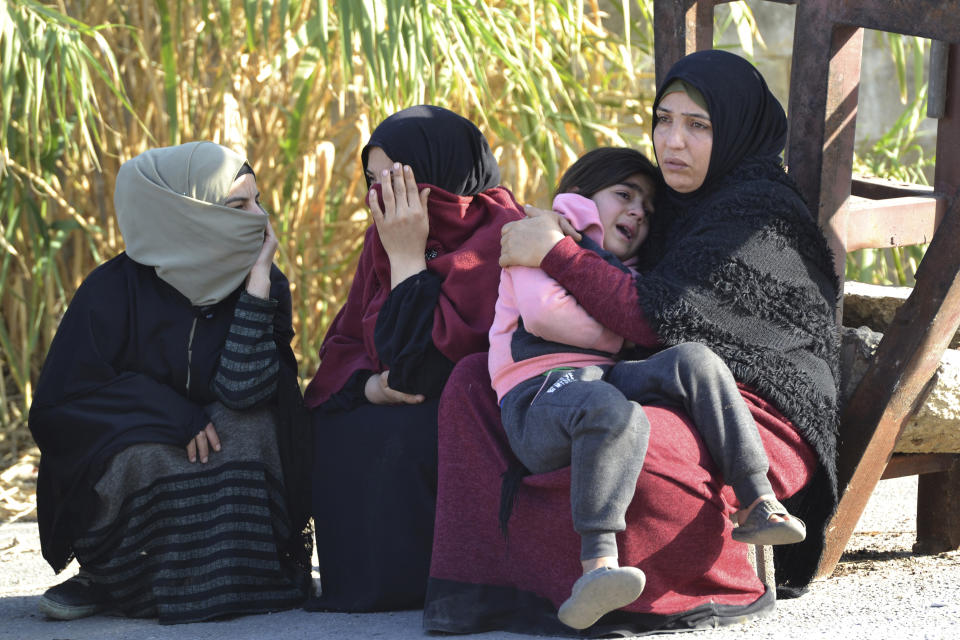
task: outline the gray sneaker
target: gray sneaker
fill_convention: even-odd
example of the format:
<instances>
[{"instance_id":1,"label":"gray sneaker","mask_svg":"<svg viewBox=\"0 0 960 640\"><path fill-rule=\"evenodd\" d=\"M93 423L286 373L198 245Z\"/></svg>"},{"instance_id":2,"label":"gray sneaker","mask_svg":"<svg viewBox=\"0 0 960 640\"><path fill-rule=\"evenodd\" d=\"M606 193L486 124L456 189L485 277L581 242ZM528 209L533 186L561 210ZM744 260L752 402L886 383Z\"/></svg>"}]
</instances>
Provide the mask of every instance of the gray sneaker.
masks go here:
<instances>
[{"instance_id":1,"label":"gray sneaker","mask_svg":"<svg viewBox=\"0 0 960 640\"><path fill-rule=\"evenodd\" d=\"M78 574L59 584L46 590L39 600L39 610L50 618L58 620L72 620L96 614L104 609L107 601L106 593L102 587L96 584L88 573L81 569Z\"/></svg>"}]
</instances>

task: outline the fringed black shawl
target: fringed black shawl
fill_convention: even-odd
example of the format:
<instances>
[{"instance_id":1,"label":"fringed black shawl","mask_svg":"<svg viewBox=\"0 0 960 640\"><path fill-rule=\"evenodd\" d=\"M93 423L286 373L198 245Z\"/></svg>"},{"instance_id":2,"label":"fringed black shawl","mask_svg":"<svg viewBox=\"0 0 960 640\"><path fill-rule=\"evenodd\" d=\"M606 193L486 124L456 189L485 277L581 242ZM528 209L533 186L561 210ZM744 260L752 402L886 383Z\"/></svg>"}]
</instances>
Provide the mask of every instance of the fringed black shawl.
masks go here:
<instances>
[{"instance_id":1,"label":"fringed black shawl","mask_svg":"<svg viewBox=\"0 0 960 640\"><path fill-rule=\"evenodd\" d=\"M798 596L813 577L824 543L824 527L837 505L836 463L839 333L835 318L839 290L832 253L794 182L784 173L779 157L786 139L787 123L784 111L758 71L747 60L726 51L708 50L687 55L674 65L663 80L654 103L654 113L669 86L678 78L698 90L707 104L713 136L709 169L700 188L683 194L667 186L660 195L651 238L643 250L654 267L637 281L640 303L650 323L666 344L695 340L709 346L726 361L737 380L753 388L774 404L793 424L818 455L819 466L810 484L786 504L791 511L808 522L806 542L776 547L776 571L781 596ZM657 144L655 116L652 130Z\"/></svg>"},{"instance_id":2,"label":"fringed black shawl","mask_svg":"<svg viewBox=\"0 0 960 640\"><path fill-rule=\"evenodd\" d=\"M777 547L777 581L788 587L801 588L811 580L823 543L823 528L837 501L835 460L837 427L838 335L835 313L838 291L831 252L796 188L780 167L769 161L746 162L715 184L711 194L688 208L672 211L663 256L654 268L637 279L640 301L647 318L666 345L692 340L709 346L726 361L737 380L755 389L787 416L817 453L820 465L812 483L787 506L808 523L809 531L806 543Z\"/></svg>"}]
</instances>

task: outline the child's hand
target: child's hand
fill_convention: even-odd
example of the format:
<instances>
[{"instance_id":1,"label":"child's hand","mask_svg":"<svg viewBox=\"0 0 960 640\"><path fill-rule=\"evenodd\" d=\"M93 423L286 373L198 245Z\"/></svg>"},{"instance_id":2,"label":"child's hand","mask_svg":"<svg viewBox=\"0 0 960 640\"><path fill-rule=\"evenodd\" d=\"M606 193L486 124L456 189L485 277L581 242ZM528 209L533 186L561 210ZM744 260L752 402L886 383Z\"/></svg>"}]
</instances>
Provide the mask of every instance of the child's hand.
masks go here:
<instances>
[{"instance_id":1,"label":"child's hand","mask_svg":"<svg viewBox=\"0 0 960 640\"><path fill-rule=\"evenodd\" d=\"M427 204L430 188L419 190L411 167L395 163L392 170L384 170L379 178L383 200L383 211L374 191L370 191L369 204L379 236L390 261L391 269L391 289L408 277L426 269L425 252L429 229Z\"/></svg>"}]
</instances>

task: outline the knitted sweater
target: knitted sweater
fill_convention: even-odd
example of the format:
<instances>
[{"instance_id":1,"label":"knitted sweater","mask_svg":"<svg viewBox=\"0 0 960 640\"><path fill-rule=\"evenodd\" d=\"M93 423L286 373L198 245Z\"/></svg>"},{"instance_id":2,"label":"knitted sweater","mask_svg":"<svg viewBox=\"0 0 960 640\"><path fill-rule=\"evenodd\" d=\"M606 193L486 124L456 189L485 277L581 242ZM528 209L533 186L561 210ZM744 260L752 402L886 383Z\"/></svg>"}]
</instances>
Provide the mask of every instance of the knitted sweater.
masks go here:
<instances>
[{"instance_id":1,"label":"knitted sweater","mask_svg":"<svg viewBox=\"0 0 960 640\"><path fill-rule=\"evenodd\" d=\"M636 280L639 302L647 320L666 346L691 341L708 345L727 363L735 377L775 405L793 424L818 455L820 466L811 484L787 504L792 513L806 519L811 530L805 543L777 547L777 581L800 589L810 581L824 542L824 526L837 504L836 474L837 402L839 335L835 317L839 286L833 270L833 255L794 184L781 168L768 161L746 161L720 181L709 195L669 211L657 211L669 221L656 265Z\"/></svg>"}]
</instances>

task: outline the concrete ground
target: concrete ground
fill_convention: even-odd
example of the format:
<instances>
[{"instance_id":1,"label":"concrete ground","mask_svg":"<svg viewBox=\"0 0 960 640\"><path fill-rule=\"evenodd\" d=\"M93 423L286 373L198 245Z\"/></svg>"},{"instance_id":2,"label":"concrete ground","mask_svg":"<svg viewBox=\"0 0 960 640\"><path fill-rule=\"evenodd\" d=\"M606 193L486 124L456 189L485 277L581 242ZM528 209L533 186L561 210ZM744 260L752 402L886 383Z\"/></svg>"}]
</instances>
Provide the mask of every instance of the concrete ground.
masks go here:
<instances>
[{"instance_id":1,"label":"concrete ground","mask_svg":"<svg viewBox=\"0 0 960 640\"><path fill-rule=\"evenodd\" d=\"M960 551L932 556L916 556L911 553L915 532L916 477L880 482L839 566L831 578L814 583L809 593L801 598L779 602L774 614L737 626L687 633L689 640L744 640L812 638L851 639L918 639L943 640L960 638ZM44 589L75 573L75 566L56 577L40 556L35 522L0 523L0 640L100 640L123 639L152 640L259 640L273 637L284 640L385 639L408 640L432 637L421 630L421 611L369 614L339 614L296 611L244 617L218 622L161 627L153 620L134 620L110 616L98 616L70 622L47 621L37 610L37 599ZM535 636L497 632L469 636L480 639L524 640Z\"/></svg>"}]
</instances>

